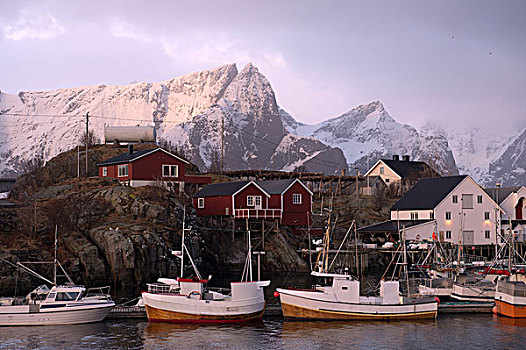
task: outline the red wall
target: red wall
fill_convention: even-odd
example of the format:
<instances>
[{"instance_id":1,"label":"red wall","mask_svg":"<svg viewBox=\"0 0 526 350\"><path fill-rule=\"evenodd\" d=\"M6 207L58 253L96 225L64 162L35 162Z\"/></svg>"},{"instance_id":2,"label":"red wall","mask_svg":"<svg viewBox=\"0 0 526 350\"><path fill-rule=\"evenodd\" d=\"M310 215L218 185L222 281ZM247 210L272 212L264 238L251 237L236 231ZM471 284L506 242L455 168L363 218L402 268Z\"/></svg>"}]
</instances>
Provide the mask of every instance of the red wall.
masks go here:
<instances>
[{"instance_id":1,"label":"red wall","mask_svg":"<svg viewBox=\"0 0 526 350\"><path fill-rule=\"evenodd\" d=\"M185 163L171 156L160 150L136 160L128 164L128 177L118 177L118 165L107 165L107 177L112 177L122 181L131 180L138 180L153 181L162 177L162 164L171 165L178 165L178 177L168 177L162 179L169 181L184 181L185 177ZM99 177L103 177L102 170L103 166L99 166Z\"/></svg>"},{"instance_id":2,"label":"red wall","mask_svg":"<svg viewBox=\"0 0 526 350\"><path fill-rule=\"evenodd\" d=\"M254 209L254 206L250 207L247 206L247 196L252 195L261 196L262 204L261 209L267 209L267 197L264 192L263 192L253 184L251 184L236 195L234 201L236 209Z\"/></svg>"},{"instance_id":3,"label":"red wall","mask_svg":"<svg viewBox=\"0 0 526 350\"><path fill-rule=\"evenodd\" d=\"M196 215L226 215L226 211L225 208L228 208L229 215L233 215L232 208L232 196L216 196L214 197L203 197L205 202L204 208L198 208L198 198L193 198L193 205L196 211Z\"/></svg>"},{"instance_id":4,"label":"red wall","mask_svg":"<svg viewBox=\"0 0 526 350\"><path fill-rule=\"evenodd\" d=\"M178 165L178 177L163 178L166 180L171 181L184 181L185 169L185 165L186 164L160 150L146 156L138 159L133 162L133 171L129 174L132 180L151 180L160 179L162 176L162 164L173 165Z\"/></svg>"},{"instance_id":5,"label":"red wall","mask_svg":"<svg viewBox=\"0 0 526 350\"><path fill-rule=\"evenodd\" d=\"M312 199L310 193L300 184L297 182L283 194L283 210L282 225L295 225L308 226L311 213L311 203ZM292 197L294 193L302 194L302 204L293 204Z\"/></svg>"}]
</instances>

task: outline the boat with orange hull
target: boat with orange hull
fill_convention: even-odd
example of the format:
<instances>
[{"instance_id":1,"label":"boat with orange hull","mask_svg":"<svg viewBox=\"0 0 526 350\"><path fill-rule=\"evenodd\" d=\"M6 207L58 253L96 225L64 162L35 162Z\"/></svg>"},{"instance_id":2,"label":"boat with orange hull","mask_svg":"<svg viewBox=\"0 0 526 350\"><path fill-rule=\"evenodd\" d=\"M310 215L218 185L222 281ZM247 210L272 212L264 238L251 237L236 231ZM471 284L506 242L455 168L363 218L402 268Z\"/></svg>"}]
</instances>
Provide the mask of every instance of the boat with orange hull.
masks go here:
<instances>
[{"instance_id":1,"label":"boat with orange hull","mask_svg":"<svg viewBox=\"0 0 526 350\"><path fill-rule=\"evenodd\" d=\"M360 283L349 275L313 272L313 276L320 277L329 281L329 285L323 286L318 284L313 290L306 290L290 288L277 288L279 295L284 318L291 320L362 320L431 319L436 318L438 304L435 297L410 298L399 295L399 281L380 281L380 296L360 296Z\"/></svg>"},{"instance_id":2,"label":"boat with orange hull","mask_svg":"<svg viewBox=\"0 0 526 350\"><path fill-rule=\"evenodd\" d=\"M526 285L524 282L512 281L505 279L497 280L497 288L495 294L496 311L498 315L514 318L526 318Z\"/></svg>"},{"instance_id":3,"label":"boat with orange hull","mask_svg":"<svg viewBox=\"0 0 526 350\"><path fill-rule=\"evenodd\" d=\"M187 323L228 323L253 321L262 319L265 303L263 287L268 286L271 281L252 281L252 255L250 233L248 230L248 251L242 276L240 282L231 282L229 293L224 293L221 289L215 290L206 287L211 276L207 279L202 278L184 243L185 226L184 213L183 218L183 230L181 251L171 252L181 258L181 269L180 276L183 276L184 268L184 257L186 253L194 270L195 277L191 278L178 277L177 279L159 278L158 283L148 284L148 291L142 293L142 299L144 303L149 322Z\"/></svg>"},{"instance_id":4,"label":"boat with orange hull","mask_svg":"<svg viewBox=\"0 0 526 350\"><path fill-rule=\"evenodd\" d=\"M187 323L230 323L254 321L262 319L265 304L263 287L269 285L271 281L231 282L231 294L227 295L219 292L206 289L205 285L209 280L203 280L181 279L176 280L160 279L160 283L148 285L148 292L143 292L142 296L149 322Z\"/></svg>"}]
</instances>

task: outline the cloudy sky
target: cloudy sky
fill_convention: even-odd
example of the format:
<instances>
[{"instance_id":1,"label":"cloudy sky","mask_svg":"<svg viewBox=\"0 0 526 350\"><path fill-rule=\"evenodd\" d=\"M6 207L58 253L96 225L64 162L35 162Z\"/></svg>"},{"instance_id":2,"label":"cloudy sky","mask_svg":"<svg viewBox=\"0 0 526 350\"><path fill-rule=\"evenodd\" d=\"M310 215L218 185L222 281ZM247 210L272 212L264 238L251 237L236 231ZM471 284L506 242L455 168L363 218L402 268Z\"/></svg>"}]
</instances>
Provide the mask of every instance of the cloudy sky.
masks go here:
<instances>
[{"instance_id":1,"label":"cloudy sky","mask_svg":"<svg viewBox=\"0 0 526 350\"><path fill-rule=\"evenodd\" d=\"M0 90L8 93L100 84L125 84L135 81L160 81L184 74L235 62L240 70L247 62L253 62L272 84L279 104L297 119L310 124L339 115L356 106L379 99L395 119L418 126L432 119L442 124L475 123L500 127L526 127L526 20L526 1L461 1L272 1L198 1L44 1L2 0L0 15Z\"/></svg>"}]
</instances>

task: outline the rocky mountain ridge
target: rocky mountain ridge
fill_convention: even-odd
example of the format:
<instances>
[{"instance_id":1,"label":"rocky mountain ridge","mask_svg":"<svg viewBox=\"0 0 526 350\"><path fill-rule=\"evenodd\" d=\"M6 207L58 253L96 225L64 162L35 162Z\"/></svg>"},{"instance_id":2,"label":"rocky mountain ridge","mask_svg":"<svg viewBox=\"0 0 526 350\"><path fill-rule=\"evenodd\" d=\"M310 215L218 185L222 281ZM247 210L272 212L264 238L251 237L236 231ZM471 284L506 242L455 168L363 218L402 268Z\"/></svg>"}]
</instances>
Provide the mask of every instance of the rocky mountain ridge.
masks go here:
<instances>
[{"instance_id":1,"label":"rocky mountain ridge","mask_svg":"<svg viewBox=\"0 0 526 350\"><path fill-rule=\"evenodd\" d=\"M505 155L513 154L522 155L520 133L512 137L481 134L477 130L443 129L429 126L419 129L397 122L379 101L361 105L339 116L314 125L308 125L297 121L277 104L275 95L270 83L252 64L247 64L239 73L235 64L228 64L217 68L185 75L158 83L143 82L120 86L103 85L63 89L45 92L21 92L17 95L0 93L0 176L5 177L22 173L25 164L33 158L48 159L79 144L85 129L85 113L90 112L90 128L98 139L104 140L104 125L123 126L146 125L155 126L159 142L169 142L202 170L218 168L222 142L224 147L224 166L226 170L245 169L293 170L297 168L332 174L343 169L363 173L379 158L408 154L412 159L427 161L443 174L467 173L484 184L500 179L507 185L526 183L526 172Z\"/></svg>"}]
</instances>

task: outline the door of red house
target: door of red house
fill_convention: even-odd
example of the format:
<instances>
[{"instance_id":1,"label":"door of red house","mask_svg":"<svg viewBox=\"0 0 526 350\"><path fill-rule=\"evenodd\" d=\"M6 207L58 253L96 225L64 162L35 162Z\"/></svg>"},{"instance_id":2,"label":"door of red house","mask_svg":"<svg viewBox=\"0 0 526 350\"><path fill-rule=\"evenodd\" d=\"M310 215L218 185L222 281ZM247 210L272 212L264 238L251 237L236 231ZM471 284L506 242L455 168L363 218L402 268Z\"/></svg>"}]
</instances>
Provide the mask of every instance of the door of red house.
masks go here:
<instances>
[{"instance_id":1,"label":"door of red house","mask_svg":"<svg viewBox=\"0 0 526 350\"><path fill-rule=\"evenodd\" d=\"M256 210L262 208L262 197L260 196L254 196L254 205Z\"/></svg>"}]
</instances>

